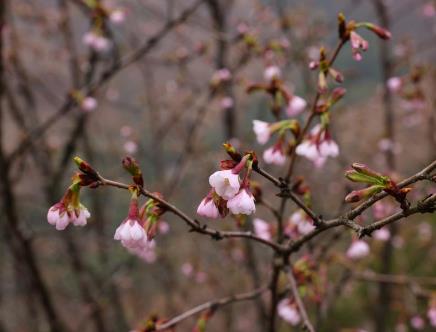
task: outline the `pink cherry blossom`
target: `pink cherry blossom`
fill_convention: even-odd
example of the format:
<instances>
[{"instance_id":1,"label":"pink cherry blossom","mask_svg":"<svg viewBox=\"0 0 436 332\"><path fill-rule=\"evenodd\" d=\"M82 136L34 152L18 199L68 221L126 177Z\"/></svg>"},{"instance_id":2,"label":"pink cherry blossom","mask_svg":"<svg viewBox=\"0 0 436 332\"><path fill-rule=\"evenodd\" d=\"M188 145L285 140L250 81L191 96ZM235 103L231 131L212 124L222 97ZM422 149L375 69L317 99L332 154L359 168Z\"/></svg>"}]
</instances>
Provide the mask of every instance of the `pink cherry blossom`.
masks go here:
<instances>
[{"instance_id":1,"label":"pink cherry blossom","mask_svg":"<svg viewBox=\"0 0 436 332\"><path fill-rule=\"evenodd\" d=\"M433 306L429 308L427 312L427 317L429 320L430 324L432 327L436 327L436 307L434 306Z\"/></svg>"},{"instance_id":2,"label":"pink cherry blossom","mask_svg":"<svg viewBox=\"0 0 436 332\"><path fill-rule=\"evenodd\" d=\"M98 103L96 99L92 97L89 96L84 98L80 105L83 111L90 112L96 109L98 105Z\"/></svg>"},{"instance_id":3,"label":"pink cherry blossom","mask_svg":"<svg viewBox=\"0 0 436 332\"><path fill-rule=\"evenodd\" d=\"M289 217L289 225L295 229L299 234L300 235L304 235L309 233L310 232L315 229L315 226L314 226L312 221L308 215L302 210L299 210L295 212Z\"/></svg>"},{"instance_id":4,"label":"pink cherry blossom","mask_svg":"<svg viewBox=\"0 0 436 332\"><path fill-rule=\"evenodd\" d=\"M138 148L138 147L137 143L131 140L130 140L126 142L125 142L123 146L124 151L129 154L135 154L137 152Z\"/></svg>"},{"instance_id":5,"label":"pink cherry blossom","mask_svg":"<svg viewBox=\"0 0 436 332\"><path fill-rule=\"evenodd\" d=\"M274 79L279 79L281 76L281 71L279 67L275 66L267 66L264 72L264 76L265 80L269 82L273 80Z\"/></svg>"},{"instance_id":6,"label":"pink cherry blossom","mask_svg":"<svg viewBox=\"0 0 436 332\"><path fill-rule=\"evenodd\" d=\"M401 78L397 77L390 77L387 82L387 86L390 91L395 93L400 91L402 85L402 81Z\"/></svg>"},{"instance_id":7,"label":"pink cherry blossom","mask_svg":"<svg viewBox=\"0 0 436 332\"><path fill-rule=\"evenodd\" d=\"M365 241L361 240L357 240L352 242L346 253L347 257L353 260L359 260L369 255L370 250L369 246Z\"/></svg>"},{"instance_id":8,"label":"pink cherry blossom","mask_svg":"<svg viewBox=\"0 0 436 332\"><path fill-rule=\"evenodd\" d=\"M184 276L188 277L192 276L194 269L192 264L188 262L184 262L181 267L181 271Z\"/></svg>"},{"instance_id":9,"label":"pink cherry blossom","mask_svg":"<svg viewBox=\"0 0 436 332\"><path fill-rule=\"evenodd\" d=\"M319 124L312 129L310 134L308 138L304 140L301 144L297 146L296 151L297 154L305 157L313 162L314 162L315 166L319 167L323 166L326 161L328 157L337 157L339 154L339 148L335 141L333 141L325 130L323 130Z\"/></svg>"},{"instance_id":10,"label":"pink cherry blossom","mask_svg":"<svg viewBox=\"0 0 436 332\"><path fill-rule=\"evenodd\" d=\"M232 172L232 170L221 170L223 171L218 171L214 173L209 177L209 181L210 185L214 188L216 193L223 198L227 200L232 198L238 193L240 188L239 175Z\"/></svg>"},{"instance_id":11,"label":"pink cherry blossom","mask_svg":"<svg viewBox=\"0 0 436 332\"><path fill-rule=\"evenodd\" d=\"M228 109L233 107L234 105L234 99L228 96L223 98L222 98L220 102L220 107L223 109Z\"/></svg>"},{"instance_id":12,"label":"pink cherry blossom","mask_svg":"<svg viewBox=\"0 0 436 332\"><path fill-rule=\"evenodd\" d=\"M300 323L301 319L300 315L296 306L292 303L290 299L284 299L279 302L277 307L278 315L285 321L294 326L298 325Z\"/></svg>"},{"instance_id":13,"label":"pink cherry blossom","mask_svg":"<svg viewBox=\"0 0 436 332\"><path fill-rule=\"evenodd\" d=\"M381 241L385 241L389 240L390 236L391 236L390 231L386 228L381 228L383 229L376 230L373 234L374 239Z\"/></svg>"},{"instance_id":14,"label":"pink cherry blossom","mask_svg":"<svg viewBox=\"0 0 436 332\"><path fill-rule=\"evenodd\" d=\"M266 240L271 240L272 238L271 230L271 226L265 221L261 219L257 218L256 217L253 221L254 229L255 234L259 237Z\"/></svg>"},{"instance_id":15,"label":"pink cherry blossom","mask_svg":"<svg viewBox=\"0 0 436 332\"><path fill-rule=\"evenodd\" d=\"M58 203L54 205L53 205L48 211L47 217L48 223L54 226L58 230L64 230L68 225L71 219L64 204L62 203Z\"/></svg>"},{"instance_id":16,"label":"pink cherry blossom","mask_svg":"<svg viewBox=\"0 0 436 332\"><path fill-rule=\"evenodd\" d=\"M425 321L424 320L421 316L417 315L415 315L410 319L410 323L412 327L416 330L420 330L424 329L425 325Z\"/></svg>"},{"instance_id":17,"label":"pink cherry blossom","mask_svg":"<svg viewBox=\"0 0 436 332\"><path fill-rule=\"evenodd\" d=\"M269 164L272 164L280 166L284 165L286 161L286 157L283 152L282 149L281 144L277 145L275 145L271 147L264 151L263 156L264 161Z\"/></svg>"},{"instance_id":18,"label":"pink cherry blossom","mask_svg":"<svg viewBox=\"0 0 436 332\"><path fill-rule=\"evenodd\" d=\"M123 246L129 249L142 249L147 247L149 243L148 242L147 235L144 228L141 224L139 217L138 201L136 196L133 196L130 204L128 216L118 227L116 230L114 237L115 240L119 240Z\"/></svg>"},{"instance_id":19,"label":"pink cherry blossom","mask_svg":"<svg viewBox=\"0 0 436 332\"><path fill-rule=\"evenodd\" d=\"M303 112L307 105L307 104L306 100L298 96L293 96L291 100L290 100L287 109L286 107L286 112L288 116L293 117L291 116L296 116Z\"/></svg>"},{"instance_id":20,"label":"pink cherry blossom","mask_svg":"<svg viewBox=\"0 0 436 332\"><path fill-rule=\"evenodd\" d=\"M434 17L436 14L436 10L435 5L431 2L427 2L429 3L424 4L422 8L422 14L427 17Z\"/></svg>"},{"instance_id":21,"label":"pink cherry blossom","mask_svg":"<svg viewBox=\"0 0 436 332\"><path fill-rule=\"evenodd\" d=\"M112 23L116 24L120 24L124 22L125 20L125 11L121 9L114 9L110 14L109 18Z\"/></svg>"},{"instance_id":22,"label":"pink cherry blossom","mask_svg":"<svg viewBox=\"0 0 436 332\"><path fill-rule=\"evenodd\" d=\"M255 212L256 210L254 199L253 195L246 188L242 188L237 195L228 200L227 205L228 209L234 214L242 214L249 215Z\"/></svg>"},{"instance_id":23,"label":"pink cherry blossom","mask_svg":"<svg viewBox=\"0 0 436 332\"><path fill-rule=\"evenodd\" d=\"M197 210L197 214L198 214L204 217L215 219L219 218L220 216L218 208L211 197L205 197L201 202L198 207Z\"/></svg>"},{"instance_id":24,"label":"pink cherry blossom","mask_svg":"<svg viewBox=\"0 0 436 332\"><path fill-rule=\"evenodd\" d=\"M364 39L357 33L353 30L350 34L350 41L352 49L353 58L357 61L360 61L362 58L361 52L367 50L368 48L368 42Z\"/></svg>"},{"instance_id":25,"label":"pink cherry blossom","mask_svg":"<svg viewBox=\"0 0 436 332\"><path fill-rule=\"evenodd\" d=\"M253 120L253 130L256 135L256 138L259 144L264 144L270 139L271 133L270 128L270 124L264 121L257 120Z\"/></svg>"},{"instance_id":26,"label":"pink cherry blossom","mask_svg":"<svg viewBox=\"0 0 436 332\"><path fill-rule=\"evenodd\" d=\"M85 226L87 223L87 219L91 216L90 213L87 208L82 205L81 204L79 211L78 215L77 216L74 212L71 221L75 226Z\"/></svg>"}]
</instances>

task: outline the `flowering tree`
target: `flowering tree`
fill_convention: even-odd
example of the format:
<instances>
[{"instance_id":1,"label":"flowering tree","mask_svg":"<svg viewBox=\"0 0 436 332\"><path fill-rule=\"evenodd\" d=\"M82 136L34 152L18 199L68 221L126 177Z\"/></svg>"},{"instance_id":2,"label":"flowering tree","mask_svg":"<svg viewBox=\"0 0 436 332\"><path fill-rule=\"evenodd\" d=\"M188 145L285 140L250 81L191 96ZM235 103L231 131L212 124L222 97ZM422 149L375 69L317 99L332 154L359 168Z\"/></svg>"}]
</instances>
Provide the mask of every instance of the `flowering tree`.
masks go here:
<instances>
[{"instance_id":1,"label":"flowering tree","mask_svg":"<svg viewBox=\"0 0 436 332\"><path fill-rule=\"evenodd\" d=\"M398 225L418 214L433 214L436 209L436 161L433 154L429 162L406 177L397 174L394 162L395 141L391 132L383 142L388 162L388 171L378 170L356 161L343 168L348 191L338 212L329 209L326 217L318 211L318 200L323 201L323 189L314 190L311 181L303 177L296 165L306 159L311 171L322 170L330 158L341 158L343 148L335 139L333 130L338 110L348 91L342 86L347 77L336 65L339 55L348 52L354 61L361 62L369 44L363 34L374 35L385 43L392 37L388 30L373 23L349 20L340 12L337 22L337 44L335 48L316 47L309 59L303 58L304 71L313 73L315 84L310 84L312 99L297 95L287 81L280 60L290 49L285 40L263 40L245 22L240 22L232 39L224 38L228 30L226 8L220 1L194 1L175 16L170 5L168 20L142 45L121 58L112 27L125 22L126 11L99 1L72 1L90 19L90 28L83 34L81 42L89 51L87 68L81 77L77 56L71 47L69 53L72 86L58 111L33 128L21 120L19 107L13 115L26 134L8 154L1 148L2 193L11 250L18 261L23 258L52 332L69 330L54 304L36 259L31 240L20 227L13 189L15 167L28 152L49 180L45 194L52 205L56 200L61 182L80 137L84 137L86 158L74 157L78 169L61 199L49 208L46 221L60 231L66 230L65 238L74 272L79 275L79 288L85 302L91 305L90 314L96 331L112 330L104 319L105 309L91 285L100 283L99 278L89 281L80 277L86 268L82 254L68 231L74 226L85 227L95 213L103 220L100 200L110 193L103 187L113 187L128 193L131 202L111 236L134 257L148 263L161 264L157 252L170 226L166 218L175 215L171 228L180 220L185 224L181 237L187 242L195 233L220 242L248 244L239 261L246 261L254 288L203 303L172 317L161 312L145 312L146 318L142 321L135 317L135 331L172 331L190 317L195 317L193 331L205 331L213 317L230 305L250 300L256 309L257 327L260 331L279 331L280 326L311 331L325 330L322 325L330 304L341 291L346 279L353 278L382 285L380 295L392 305L385 287L409 286L416 298L425 298L426 318L419 311L406 313L413 329L422 329L425 325L436 326L436 297L426 288L427 280L414 277L354 268L370 255L369 237L386 245L382 251L388 258L383 262L388 264ZM198 98L188 98L187 104L199 110L190 123L186 145L176 162L175 171L168 181L168 188L151 189L147 167L132 156L138 152L138 142L134 140L131 126L122 126L119 134L126 139L123 148L128 155L122 159L122 166L129 175L130 181L121 182L103 174L95 164L86 129L87 118L100 106L96 95L116 74L148 54L168 33L188 20L205 3L216 38L214 68L204 100L195 105ZM205 196L197 201L196 214L186 212L170 197L181 178L180 172L189 158L200 160L200 156L192 156L191 150L204 117L207 104L219 99L226 138L218 165L208 179L198 178L184 185L184 192L189 194L192 186L200 187ZM426 98L420 84L424 75L418 67L402 77L393 76L389 63L384 63L385 76L384 99L388 128L391 124L392 99L395 95L410 107L419 108ZM259 146L236 139L236 110L235 85L239 79L246 99L264 96L269 103L261 118L252 120L252 130ZM75 127L65 145L64 153L56 168L46 162L44 149L34 143L36 139L44 140L45 131L66 114L75 109L80 110ZM257 57L266 59L262 78L244 81L237 78L237 71ZM207 45L199 44L192 53L178 50L175 63L184 73L186 64L207 53ZM151 126L153 144L157 144L181 116L178 101L176 109L155 132ZM209 276L189 260L181 266L182 273L200 285ZM68 5L63 1L59 1L65 43L73 44ZM252 243L270 253L266 261L268 266L260 279L258 269L263 263L253 255ZM349 246L338 252L328 251L335 241L351 232ZM14 93L8 93L5 74L1 75L2 93L13 110ZM80 201L84 190L97 198L90 210ZM111 300L115 303L114 312L119 315L123 313L114 285ZM230 61L229 47L240 47L236 65ZM212 226L208 219L230 219L234 222L222 228L217 220ZM386 330L387 319L377 317L376 329ZM159 169L161 151L154 151L151 157ZM382 19L386 8L378 1L373 1ZM344 270L342 277L331 273L335 266ZM265 209L269 217L259 217L258 209ZM283 19L281 28L286 31L290 23ZM101 255L105 255L107 244L101 244ZM329 278L339 279L331 289ZM118 324L125 323L125 317L117 316ZM100 236L110 238L102 228ZM148 78L149 70L144 69L143 77ZM191 95L198 91L193 86Z\"/></svg>"}]
</instances>

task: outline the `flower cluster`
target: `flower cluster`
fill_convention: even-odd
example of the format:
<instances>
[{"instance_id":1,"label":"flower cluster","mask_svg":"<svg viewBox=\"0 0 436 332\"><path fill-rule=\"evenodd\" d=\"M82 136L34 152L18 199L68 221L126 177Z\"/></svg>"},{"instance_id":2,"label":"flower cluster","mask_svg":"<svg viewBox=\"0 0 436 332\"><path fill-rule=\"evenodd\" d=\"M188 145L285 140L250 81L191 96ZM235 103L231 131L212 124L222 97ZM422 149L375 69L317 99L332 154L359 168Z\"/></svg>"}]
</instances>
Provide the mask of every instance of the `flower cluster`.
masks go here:
<instances>
[{"instance_id":1,"label":"flower cluster","mask_svg":"<svg viewBox=\"0 0 436 332\"><path fill-rule=\"evenodd\" d=\"M253 214L256 210L254 197L250 190L250 177L252 169L253 159L253 154L247 154L237 163L232 160L226 160L220 163L222 170L214 172L209 178L209 182L211 189L207 196L202 200L197 209L197 213L202 216L215 219L220 217L224 217L230 212L235 215L243 214L248 215ZM245 169L246 171L244 176L241 182L240 173Z\"/></svg>"},{"instance_id":2,"label":"flower cluster","mask_svg":"<svg viewBox=\"0 0 436 332\"><path fill-rule=\"evenodd\" d=\"M80 180L76 177L72 185L68 189L63 197L59 202L55 204L48 210L47 219L50 224L54 226L58 230L64 230L70 223L76 226L85 226L87 223L87 219L90 218L90 213L84 205L80 203L79 196L81 186L80 184Z\"/></svg>"},{"instance_id":3,"label":"flower cluster","mask_svg":"<svg viewBox=\"0 0 436 332\"><path fill-rule=\"evenodd\" d=\"M297 146L296 151L297 154L305 157L313 162L316 167L320 167L324 165L328 157L337 157L339 153L339 148L336 142L332 139L327 126L320 124L314 126L307 137L303 141L300 145Z\"/></svg>"}]
</instances>

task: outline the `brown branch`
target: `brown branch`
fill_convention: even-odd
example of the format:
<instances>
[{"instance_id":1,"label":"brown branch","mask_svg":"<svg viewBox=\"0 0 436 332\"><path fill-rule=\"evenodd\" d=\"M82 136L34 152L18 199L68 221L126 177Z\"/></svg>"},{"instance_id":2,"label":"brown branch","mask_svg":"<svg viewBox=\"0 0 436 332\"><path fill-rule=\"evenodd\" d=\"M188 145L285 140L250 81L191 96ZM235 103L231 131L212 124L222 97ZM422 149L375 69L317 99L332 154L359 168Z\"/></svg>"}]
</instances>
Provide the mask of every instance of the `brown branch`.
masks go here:
<instances>
[{"instance_id":1,"label":"brown branch","mask_svg":"<svg viewBox=\"0 0 436 332\"><path fill-rule=\"evenodd\" d=\"M308 315L303 302L299 294L297 283L291 268L287 268L287 273L288 281L289 281L292 294L295 300L301 316L303 320L303 323L308 332L315 332L315 330L312 324L309 319Z\"/></svg>"},{"instance_id":2,"label":"brown branch","mask_svg":"<svg viewBox=\"0 0 436 332\"><path fill-rule=\"evenodd\" d=\"M182 321L205 310L214 309L214 310L220 307L237 302L251 300L256 298L268 290L268 287L262 287L252 291L231 296L219 299L210 301L197 306L177 316L162 324L158 325L155 331L162 331L167 329L173 327Z\"/></svg>"},{"instance_id":3,"label":"brown branch","mask_svg":"<svg viewBox=\"0 0 436 332\"><path fill-rule=\"evenodd\" d=\"M158 202L164 206L169 211L173 213L183 220L191 227L191 231L211 236L214 240L220 240L224 238L245 238L253 240L268 246L278 252L282 252L284 248L280 245L274 242L266 240L255 235L249 231L245 232L235 231L222 231L211 228L205 225L201 225L199 221L190 217L175 206L165 200L158 197L144 188L140 188L141 194ZM127 189L130 187L126 184L106 179L100 176L100 181L102 185L112 186L123 189Z\"/></svg>"}]
</instances>

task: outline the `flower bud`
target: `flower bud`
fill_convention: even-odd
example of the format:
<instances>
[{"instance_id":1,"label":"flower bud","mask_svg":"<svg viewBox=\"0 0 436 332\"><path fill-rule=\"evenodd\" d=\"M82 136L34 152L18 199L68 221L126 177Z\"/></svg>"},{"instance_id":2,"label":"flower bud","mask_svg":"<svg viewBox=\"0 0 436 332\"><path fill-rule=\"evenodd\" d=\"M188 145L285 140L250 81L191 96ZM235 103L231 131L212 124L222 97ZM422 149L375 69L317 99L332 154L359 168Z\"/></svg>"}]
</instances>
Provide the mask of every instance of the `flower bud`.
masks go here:
<instances>
[{"instance_id":1,"label":"flower bud","mask_svg":"<svg viewBox=\"0 0 436 332\"><path fill-rule=\"evenodd\" d=\"M371 23L365 23L365 27L376 34L379 38L386 40L390 39L392 37L391 32L386 29Z\"/></svg>"},{"instance_id":2,"label":"flower bud","mask_svg":"<svg viewBox=\"0 0 436 332\"><path fill-rule=\"evenodd\" d=\"M228 155L234 160L236 161L240 161L242 159L242 155L234 148L232 144L228 143L224 143L223 146Z\"/></svg>"},{"instance_id":3,"label":"flower bud","mask_svg":"<svg viewBox=\"0 0 436 332\"><path fill-rule=\"evenodd\" d=\"M123 157L122 164L124 168L124 169L132 175L134 183L140 186L143 186L143 180L142 173L137 162L134 158L128 156L124 158Z\"/></svg>"},{"instance_id":4,"label":"flower bud","mask_svg":"<svg viewBox=\"0 0 436 332\"><path fill-rule=\"evenodd\" d=\"M361 201L363 199L367 198L376 194L384 189L384 187L379 185L374 185L367 188L353 191L346 196L345 198L345 202L349 203L353 203Z\"/></svg>"},{"instance_id":5,"label":"flower bud","mask_svg":"<svg viewBox=\"0 0 436 332\"><path fill-rule=\"evenodd\" d=\"M383 175L369 168L367 165L359 163L353 163L352 166L353 169L362 174L368 175L369 176L378 179L379 183L383 183L386 184L389 180L390 179L386 176L383 176Z\"/></svg>"}]
</instances>

